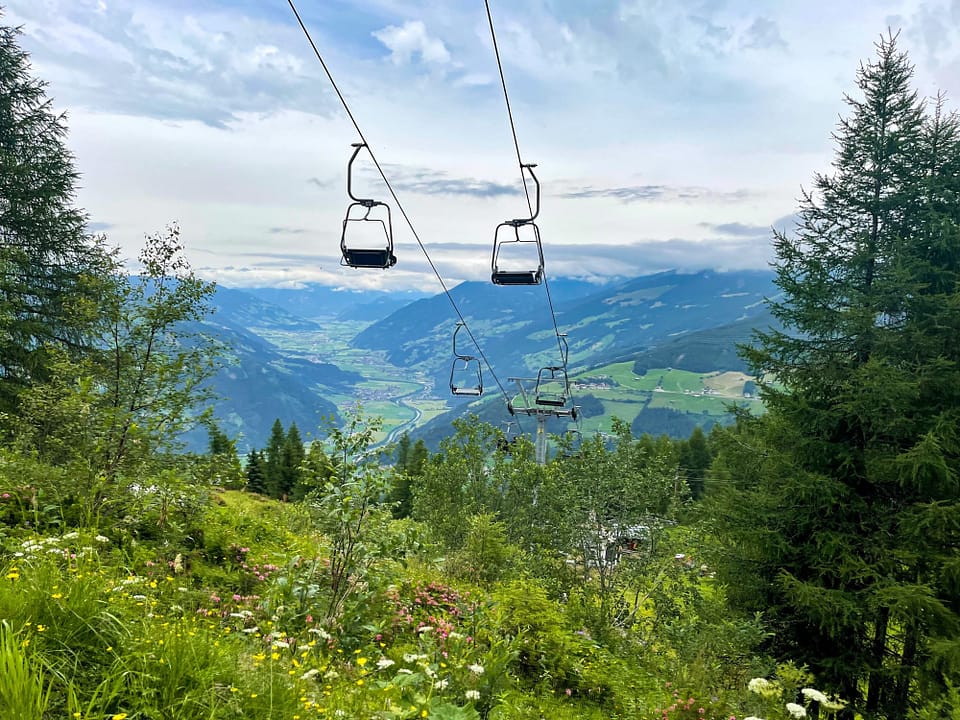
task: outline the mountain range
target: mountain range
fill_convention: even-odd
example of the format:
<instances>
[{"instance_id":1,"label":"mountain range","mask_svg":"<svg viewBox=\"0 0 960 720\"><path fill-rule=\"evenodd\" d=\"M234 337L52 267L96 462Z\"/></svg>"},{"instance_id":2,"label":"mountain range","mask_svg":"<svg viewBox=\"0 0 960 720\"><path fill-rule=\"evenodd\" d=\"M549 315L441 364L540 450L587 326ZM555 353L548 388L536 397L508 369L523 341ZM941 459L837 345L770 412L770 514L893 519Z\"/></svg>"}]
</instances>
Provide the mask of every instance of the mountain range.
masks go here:
<instances>
[{"instance_id":1,"label":"mountain range","mask_svg":"<svg viewBox=\"0 0 960 720\"><path fill-rule=\"evenodd\" d=\"M402 394L410 396L413 378L424 378L422 397L446 400L449 411L429 422L417 412L408 429L421 425L431 437L443 433L454 416L485 407L450 397L446 389L453 360L452 337L458 318L450 299L454 300L479 347L474 346L466 335L458 338L459 351L484 356L484 385L495 390L511 376L535 376L540 367L558 364L560 356L553 320L568 342L570 375L617 362L635 362L637 371L647 367L671 367L701 372L744 369L734 345L748 340L752 329L771 323L764 299L776 293L772 273L756 271L721 272L707 271L696 273L665 272L603 285L563 278L542 286L502 287L483 282L465 282L450 291L427 297L423 293L355 292L310 285L299 288L217 289L213 303L216 310L205 325L227 348L226 363L214 380L214 389L225 398L214 409L223 430L240 436L240 448L263 446L275 417L314 430L323 416L337 417L337 404L356 396L359 385L390 381L407 384ZM320 348L323 361L294 348L298 337L321 337L333 325L348 335L344 349ZM502 415L502 403L490 417Z\"/></svg>"}]
</instances>

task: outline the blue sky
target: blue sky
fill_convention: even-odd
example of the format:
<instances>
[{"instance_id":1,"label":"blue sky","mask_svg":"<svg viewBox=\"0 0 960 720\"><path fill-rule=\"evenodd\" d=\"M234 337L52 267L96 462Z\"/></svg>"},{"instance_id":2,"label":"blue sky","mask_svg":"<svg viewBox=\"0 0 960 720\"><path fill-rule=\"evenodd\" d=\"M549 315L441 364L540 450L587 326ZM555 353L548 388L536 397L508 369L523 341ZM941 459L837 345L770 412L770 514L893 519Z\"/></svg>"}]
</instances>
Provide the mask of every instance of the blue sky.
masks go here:
<instances>
[{"instance_id":1,"label":"blue sky","mask_svg":"<svg viewBox=\"0 0 960 720\"><path fill-rule=\"evenodd\" d=\"M775 1L711 0L491 0L524 161L537 163L544 193L540 227L550 276L602 277L678 269L765 267L770 258L770 225L787 223L803 186L818 172L830 170L831 135L860 61L871 58L879 34L896 29L916 68L916 88L926 96L944 89L954 109L960 96L960 0ZM440 289L406 226L395 222L398 265L388 272L350 270L338 266L340 222L346 206L345 167L355 134L284 0L1 0L6 6L3 23L23 25L22 45L32 54L35 73L47 81L57 107L68 111L71 146L82 178L78 201L108 238L132 258L143 235L178 220L193 264L205 276L233 286L320 282L343 286ZM299 0L298 7L428 250L447 281L488 278L493 231L499 221L523 214L519 177L482 0ZM359 181L380 193L368 168L360 167Z\"/></svg>"}]
</instances>

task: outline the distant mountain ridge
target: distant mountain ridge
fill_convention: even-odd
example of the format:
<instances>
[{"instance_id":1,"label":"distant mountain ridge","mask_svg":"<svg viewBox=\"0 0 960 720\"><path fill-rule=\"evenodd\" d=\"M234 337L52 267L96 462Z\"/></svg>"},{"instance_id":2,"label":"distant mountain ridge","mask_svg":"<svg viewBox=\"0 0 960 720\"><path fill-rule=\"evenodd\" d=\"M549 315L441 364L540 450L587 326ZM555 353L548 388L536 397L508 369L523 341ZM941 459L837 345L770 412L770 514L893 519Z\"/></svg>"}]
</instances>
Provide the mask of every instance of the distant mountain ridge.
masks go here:
<instances>
[{"instance_id":1,"label":"distant mountain ridge","mask_svg":"<svg viewBox=\"0 0 960 720\"><path fill-rule=\"evenodd\" d=\"M666 272L599 287L585 283L552 293L559 329L568 334L571 367L598 364L611 357L652 347L679 335L724 325L762 313L764 297L774 293L773 274L767 271L705 272L690 274ZM558 351L543 287L498 287L488 283L466 282L453 289L452 294L498 375L525 374L557 361ZM366 328L353 339L354 347L385 351L391 362L402 367L420 365L440 378L452 359L451 338L456 319L445 297L437 296L417 301Z\"/></svg>"}]
</instances>

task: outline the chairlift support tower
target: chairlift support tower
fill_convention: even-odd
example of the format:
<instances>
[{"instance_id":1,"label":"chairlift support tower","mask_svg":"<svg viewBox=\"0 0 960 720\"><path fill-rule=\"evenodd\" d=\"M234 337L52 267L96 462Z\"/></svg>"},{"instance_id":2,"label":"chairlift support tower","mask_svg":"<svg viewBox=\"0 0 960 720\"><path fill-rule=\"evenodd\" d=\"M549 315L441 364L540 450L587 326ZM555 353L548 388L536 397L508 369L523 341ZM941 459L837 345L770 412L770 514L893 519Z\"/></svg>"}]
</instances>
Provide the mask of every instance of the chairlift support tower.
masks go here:
<instances>
[{"instance_id":1,"label":"chairlift support tower","mask_svg":"<svg viewBox=\"0 0 960 720\"><path fill-rule=\"evenodd\" d=\"M530 403L530 395L523 383L535 382L537 378L508 378L508 382L516 382L519 391L519 395L523 401L523 407L518 407L512 402L508 402L508 410L511 415L520 414L536 418L537 428L535 439L535 457L538 465L546 465L547 443L546 423L550 417L566 417L574 421L578 420L580 407L574 405L567 407L557 407L538 405L535 400Z\"/></svg>"}]
</instances>

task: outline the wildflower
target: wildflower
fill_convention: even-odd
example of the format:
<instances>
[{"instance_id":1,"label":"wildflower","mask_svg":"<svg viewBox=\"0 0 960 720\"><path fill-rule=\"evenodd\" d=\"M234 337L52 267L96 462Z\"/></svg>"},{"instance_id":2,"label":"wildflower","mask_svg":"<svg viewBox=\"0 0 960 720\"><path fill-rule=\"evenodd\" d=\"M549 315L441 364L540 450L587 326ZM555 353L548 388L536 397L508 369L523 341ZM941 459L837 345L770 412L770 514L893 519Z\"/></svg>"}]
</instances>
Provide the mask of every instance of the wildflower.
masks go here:
<instances>
[{"instance_id":1,"label":"wildflower","mask_svg":"<svg viewBox=\"0 0 960 720\"><path fill-rule=\"evenodd\" d=\"M748 690L757 694L761 694L770 687L770 682L766 679L761 677L750 679L748 686Z\"/></svg>"},{"instance_id":2,"label":"wildflower","mask_svg":"<svg viewBox=\"0 0 960 720\"><path fill-rule=\"evenodd\" d=\"M798 719L806 716L806 711L804 707L796 703L786 703L786 709L791 716Z\"/></svg>"},{"instance_id":3,"label":"wildflower","mask_svg":"<svg viewBox=\"0 0 960 720\"><path fill-rule=\"evenodd\" d=\"M829 700L825 694L813 688L803 688L801 691L804 696L808 699L820 703L829 702Z\"/></svg>"},{"instance_id":4,"label":"wildflower","mask_svg":"<svg viewBox=\"0 0 960 720\"><path fill-rule=\"evenodd\" d=\"M51 598L54 599L60 599L63 597L62 593L56 592L58 593L55 593L51 594Z\"/></svg>"},{"instance_id":5,"label":"wildflower","mask_svg":"<svg viewBox=\"0 0 960 720\"><path fill-rule=\"evenodd\" d=\"M369 660L365 657L361 657L357 658L356 662L358 666L363 667L368 661Z\"/></svg>"},{"instance_id":6,"label":"wildflower","mask_svg":"<svg viewBox=\"0 0 960 720\"><path fill-rule=\"evenodd\" d=\"M419 633L423 634L434 630L434 628L430 626L422 626L416 631Z\"/></svg>"},{"instance_id":7,"label":"wildflower","mask_svg":"<svg viewBox=\"0 0 960 720\"><path fill-rule=\"evenodd\" d=\"M117 713L113 715L112 715L110 720L124 720L128 717L128 713Z\"/></svg>"},{"instance_id":8,"label":"wildflower","mask_svg":"<svg viewBox=\"0 0 960 720\"><path fill-rule=\"evenodd\" d=\"M466 700L471 701L476 701L480 699L480 692L476 690L467 690L465 693Z\"/></svg>"},{"instance_id":9,"label":"wildflower","mask_svg":"<svg viewBox=\"0 0 960 720\"><path fill-rule=\"evenodd\" d=\"M468 670L477 675L482 675L484 672L484 667L478 664L472 664L467 666Z\"/></svg>"},{"instance_id":10,"label":"wildflower","mask_svg":"<svg viewBox=\"0 0 960 720\"><path fill-rule=\"evenodd\" d=\"M391 666L396 663L391 659L385 657L378 660L376 664L378 669L384 669Z\"/></svg>"},{"instance_id":11,"label":"wildflower","mask_svg":"<svg viewBox=\"0 0 960 720\"><path fill-rule=\"evenodd\" d=\"M433 686L435 689L442 690L446 688L449 684L449 681L446 679L435 681Z\"/></svg>"},{"instance_id":12,"label":"wildflower","mask_svg":"<svg viewBox=\"0 0 960 720\"><path fill-rule=\"evenodd\" d=\"M312 668L303 674L300 679L303 680L309 680L317 676L320 672L317 668Z\"/></svg>"},{"instance_id":13,"label":"wildflower","mask_svg":"<svg viewBox=\"0 0 960 720\"><path fill-rule=\"evenodd\" d=\"M111 540L107 537L102 535L96 535L94 538L95 541L101 543L109 543L110 541Z\"/></svg>"},{"instance_id":14,"label":"wildflower","mask_svg":"<svg viewBox=\"0 0 960 720\"><path fill-rule=\"evenodd\" d=\"M743 719L746 720L763 720L763 718L761 718L754 716L749 716Z\"/></svg>"},{"instance_id":15,"label":"wildflower","mask_svg":"<svg viewBox=\"0 0 960 720\"><path fill-rule=\"evenodd\" d=\"M41 624L37 624L36 627L37 632L43 632L47 629L46 626L45 626Z\"/></svg>"}]
</instances>

